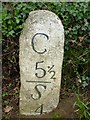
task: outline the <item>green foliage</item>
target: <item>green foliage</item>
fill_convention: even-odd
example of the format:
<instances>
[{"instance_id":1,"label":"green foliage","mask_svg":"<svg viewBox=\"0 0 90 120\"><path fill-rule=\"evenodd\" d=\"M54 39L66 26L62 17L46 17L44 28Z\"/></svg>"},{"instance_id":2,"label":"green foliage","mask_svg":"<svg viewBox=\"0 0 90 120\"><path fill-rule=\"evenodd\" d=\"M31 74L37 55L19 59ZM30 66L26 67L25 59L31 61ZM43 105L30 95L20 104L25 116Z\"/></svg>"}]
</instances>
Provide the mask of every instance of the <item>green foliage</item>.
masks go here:
<instances>
[{"instance_id":1,"label":"green foliage","mask_svg":"<svg viewBox=\"0 0 90 120\"><path fill-rule=\"evenodd\" d=\"M89 24L90 18L90 9L89 11L90 2L70 2L72 3L64 2L45 2L47 3L39 2L26 2L28 3L22 2L8 2L4 3L3 1L2 10L2 25L3 45L3 72L4 70L3 77L4 75L6 79L12 77L19 78L19 65L18 60L19 62L19 55L18 57L19 51L19 38L22 28L23 30L25 20L26 20L30 12L34 10L48 10L53 12L57 15L58 15L62 22L64 26L65 34L65 43L64 52L65 50L64 57L62 73L62 87L67 88L74 90L78 89L78 90L80 94L79 88L81 88L81 90L86 90L90 84L90 22ZM75 111L79 113L80 118L85 118L88 120L90 120L90 102L83 102L79 96L77 96L77 101L76 99L75 105L77 109L78 110ZM62 117L59 113L57 113L53 114L53 120L59 119ZM4 90L2 94L3 98L10 96L5 90ZM12 85L16 83L16 79L12 81ZM15 93L15 96L18 96L18 89ZM15 85L13 85L14 89ZM0 42L1 44L1 39Z\"/></svg>"},{"instance_id":2,"label":"green foliage","mask_svg":"<svg viewBox=\"0 0 90 120\"><path fill-rule=\"evenodd\" d=\"M3 3L2 10L2 34L4 38L4 39L18 36L18 38L24 25L24 23L30 12L34 10L48 10L53 12L57 15L58 15L62 22L64 26L65 34L65 48L64 46L65 51L63 65L63 70L62 74L65 88L66 87L70 87L71 89L71 86L75 85L76 79L74 78L80 77L78 78L82 79L82 76L87 76L89 80L90 76L90 33L90 23L89 25L90 18L90 14L89 9L90 3L88 2L80 2L82 3L74 2L69 3L67 2L44 2L27 2L29 3L22 2L24 3L18 2L20 3L15 2L11 2L9 3ZM3 45L6 44L7 46L4 50L5 52L10 51L11 51L11 45L15 47L17 48L17 42L13 40L12 43L8 44L4 42L6 42L6 40L4 40ZM89 83L85 77L85 80L82 80L83 84L83 88L87 86ZM14 58L10 58L10 63L11 65L11 60ZM16 67L15 64L18 62L12 64Z\"/></svg>"},{"instance_id":3,"label":"green foliage","mask_svg":"<svg viewBox=\"0 0 90 120\"><path fill-rule=\"evenodd\" d=\"M7 92L3 92L2 97L8 96L9 94Z\"/></svg>"},{"instance_id":4,"label":"green foliage","mask_svg":"<svg viewBox=\"0 0 90 120\"><path fill-rule=\"evenodd\" d=\"M16 3L12 2L14 3L9 3L3 4L2 13L2 31L4 36L10 37L10 36L14 37L20 34L21 31L23 27L23 24L30 11L32 11L34 9L34 5L33 7L32 2L31 4L23 3Z\"/></svg>"},{"instance_id":5,"label":"green foliage","mask_svg":"<svg viewBox=\"0 0 90 120\"><path fill-rule=\"evenodd\" d=\"M2 21L3 35L10 36L14 36L19 34L21 29L23 28L23 24L28 15L30 11L40 9L47 9L56 13L62 20L64 25L66 36L68 39L69 40L73 38L73 40L77 38L78 36L76 35L80 35L87 34L87 33L90 28L89 21L90 17L89 12L89 7L88 3L31 3L16 3L12 2L14 3L9 3L3 4L2 15Z\"/></svg>"},{"instance_id":6,"label":"green foliage","mask_svg":"<svg viewBox=\"0 0 90 120\"><path fill-rule=\"evenodd\" d=\"M59 113L54 113L52 118L54 119L52 120L60 120L61 116Z\"/></svg>"},{"instance_id":7,"label":"green foliage","mask_svg":"<svg viewBox=\"0 0 90 120\"><path fill-rule=\"evenodd\" d=\"M82 88L84 89L89 85L90 77L85 76L81 76L82 84Z\"/></svg>"},{"instance_id":8,"label":"green foliage","mask_svg":"<svg viewBox=\"0 0 90 120\"><path fill-rule=\"evenodd\" d=\"M88 102L84 103L81 99L79 95L77 95L77 99L74 105L74 107L75 105L77 110L74 112L78 113L78 114L81 120L82 117L83 118L87 120L90 120L90 102Z\"/></svg>"}]
</instances>

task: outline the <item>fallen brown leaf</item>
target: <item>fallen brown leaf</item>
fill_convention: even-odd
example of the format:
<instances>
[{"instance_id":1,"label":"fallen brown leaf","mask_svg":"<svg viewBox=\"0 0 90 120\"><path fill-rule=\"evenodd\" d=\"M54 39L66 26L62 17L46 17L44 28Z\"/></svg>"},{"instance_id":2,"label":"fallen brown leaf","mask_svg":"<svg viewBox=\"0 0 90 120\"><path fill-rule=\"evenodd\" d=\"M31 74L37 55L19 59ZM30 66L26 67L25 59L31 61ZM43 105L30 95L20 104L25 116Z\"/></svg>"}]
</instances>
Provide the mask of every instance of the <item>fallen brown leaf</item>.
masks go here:
<instances>
[{"instance_id":1,"label":"fallen brown leaf","mask_svg":"<svg viewBox=\"0 0 90 120\"><path fill-rule=\"evenodd\" d=\"M10 106L6 106L6 108L4 108L5 113L11 112L10 111L14 108Z\"/></svg>"}]
</instances>

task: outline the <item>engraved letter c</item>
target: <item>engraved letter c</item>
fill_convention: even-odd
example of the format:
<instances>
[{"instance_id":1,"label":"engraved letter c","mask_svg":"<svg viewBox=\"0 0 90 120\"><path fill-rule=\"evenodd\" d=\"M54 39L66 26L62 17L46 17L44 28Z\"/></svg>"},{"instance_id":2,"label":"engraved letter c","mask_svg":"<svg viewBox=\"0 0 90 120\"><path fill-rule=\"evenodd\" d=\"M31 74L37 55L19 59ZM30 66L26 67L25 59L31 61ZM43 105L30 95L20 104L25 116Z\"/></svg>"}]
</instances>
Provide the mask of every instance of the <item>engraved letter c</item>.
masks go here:
<instances>
[{"instance_id":1,"label":"engraved letter c","mask_svg":"<svg viewBox=\"0 0 90 120\"><path fill-rule=\"evenodd\" d=\"M42 54L46 52L47 50L46 49L43 51L37 51L35 48L34 44L34 40L37 35L44 35L47 39L48 40L49 39L48 35L47 35L43 33L37 33L33 36L32 41L32 47L35 52L39 54Z\"/></svg>"}]
</instances>

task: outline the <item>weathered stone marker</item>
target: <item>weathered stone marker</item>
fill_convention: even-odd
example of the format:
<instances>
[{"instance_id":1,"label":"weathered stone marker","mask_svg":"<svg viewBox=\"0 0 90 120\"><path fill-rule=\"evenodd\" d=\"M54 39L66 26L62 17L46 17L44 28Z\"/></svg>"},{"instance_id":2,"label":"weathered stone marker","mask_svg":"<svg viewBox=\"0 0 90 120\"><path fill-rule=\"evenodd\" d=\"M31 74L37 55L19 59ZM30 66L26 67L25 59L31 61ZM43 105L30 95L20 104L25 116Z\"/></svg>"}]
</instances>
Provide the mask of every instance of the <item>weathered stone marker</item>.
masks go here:
<instances>
[{"instance_id":1,"label":"weathered stone marker","mask_svg":"<svg viewBox=\"0 0 90 120\"><path fill-rule=\"evenodd\" d=\"M34 11L29 14L29 16L26 21L24 28L20 37L20 51L19 55L20 73L21 82L20 95L20 112L21 114L30 115L34 115L47 113L51 111L58 106L60 90L61 76L61 72L63 59L64 45L64 31L63 26L59 18L53 13L49 11L43 10L37 10L39 11Z\"/></svg>"}]
</instances>

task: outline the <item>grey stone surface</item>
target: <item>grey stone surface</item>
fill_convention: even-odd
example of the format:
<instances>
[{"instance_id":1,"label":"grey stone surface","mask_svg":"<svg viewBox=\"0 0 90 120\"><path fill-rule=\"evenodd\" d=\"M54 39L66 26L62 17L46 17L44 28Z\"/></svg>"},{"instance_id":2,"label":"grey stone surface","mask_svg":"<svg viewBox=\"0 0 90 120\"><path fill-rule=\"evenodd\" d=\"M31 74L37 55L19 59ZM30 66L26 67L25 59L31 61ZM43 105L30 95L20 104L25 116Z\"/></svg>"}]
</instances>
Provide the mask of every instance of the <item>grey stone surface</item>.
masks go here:
<instances>
[{"instance_id":1,"label":"grey stone surface","mask_svg":"<svg viewBox=\"0 0 90 120\"><path fill-rule=\"evenodd\" d=\"M40 10L36 11L31 11L25 23L25 25L20 37L20 50L19 55L20 75L21 82L20 95L20 113L26 115L37 115L44 114L50 112L55 108L57 107L59 100L60 91L61 77L62 66L64 49L64 31L63 26L58 16L53 13L49 11L44 10Z\"/></svg>"}]
</instances>

